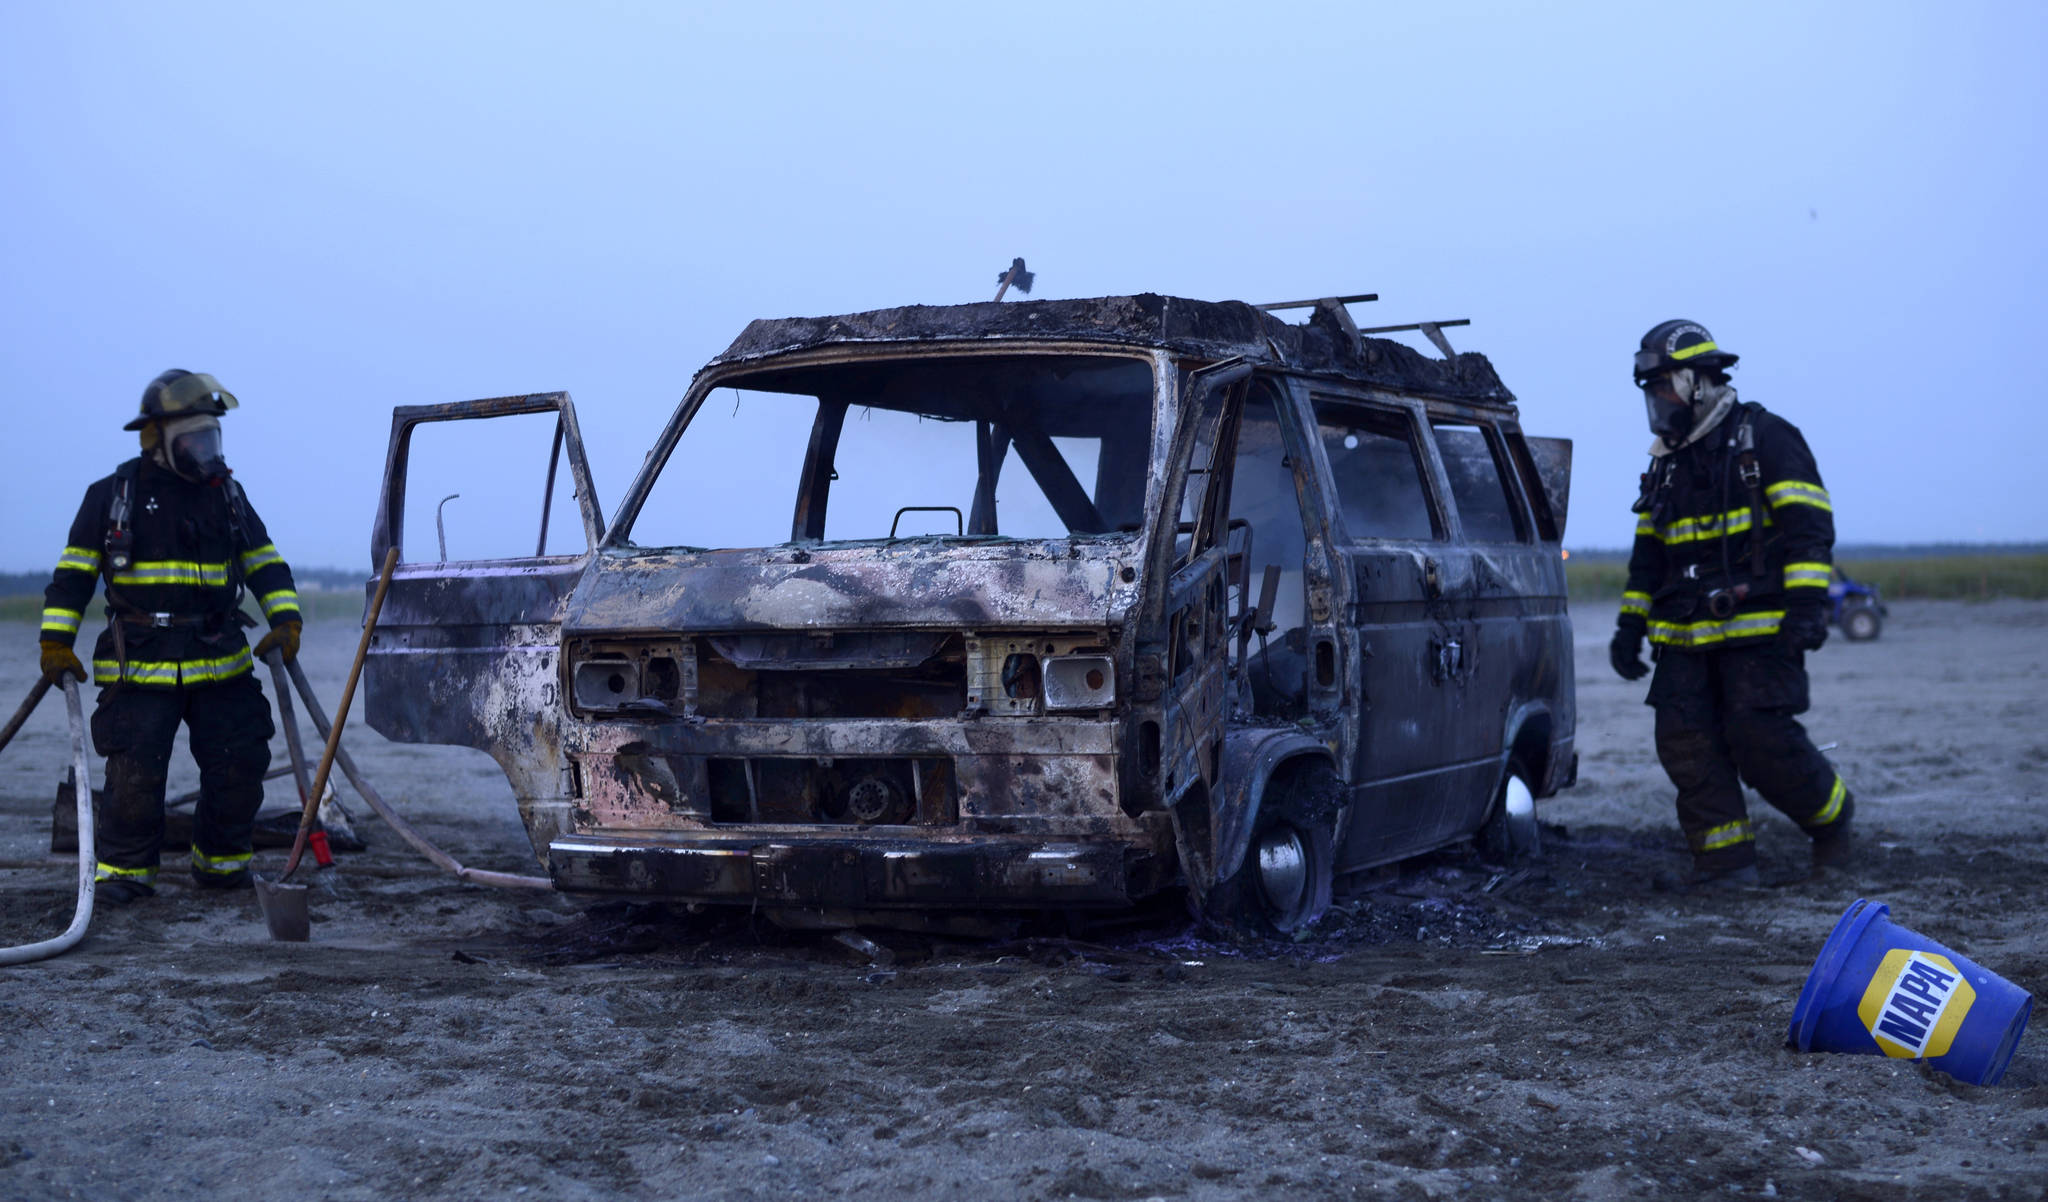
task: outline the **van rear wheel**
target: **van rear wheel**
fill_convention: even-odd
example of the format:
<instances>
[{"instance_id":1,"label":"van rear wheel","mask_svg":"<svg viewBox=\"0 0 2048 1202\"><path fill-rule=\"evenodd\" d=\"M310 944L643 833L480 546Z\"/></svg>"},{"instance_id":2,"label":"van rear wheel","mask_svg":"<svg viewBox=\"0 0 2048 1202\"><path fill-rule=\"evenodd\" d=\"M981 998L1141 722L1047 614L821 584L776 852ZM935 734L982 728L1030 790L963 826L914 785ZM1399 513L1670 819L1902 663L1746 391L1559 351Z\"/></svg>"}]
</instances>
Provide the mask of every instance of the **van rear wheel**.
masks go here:
<instances>
[{"instance_id":1,"label":"van rear wheel","mask_svg":"<svg viewBox=\"0 0 2048 1202\"><path fill-rule=\"evenodd\" d=\"M1541 836L1537 821L1534 797L1524 767L1518 761L1512 763L1499 789L1485 825L1480 832L1481 851L1490 859L1507 864L1524 863L1541 857Z\"/></svg>"}]
</instances>

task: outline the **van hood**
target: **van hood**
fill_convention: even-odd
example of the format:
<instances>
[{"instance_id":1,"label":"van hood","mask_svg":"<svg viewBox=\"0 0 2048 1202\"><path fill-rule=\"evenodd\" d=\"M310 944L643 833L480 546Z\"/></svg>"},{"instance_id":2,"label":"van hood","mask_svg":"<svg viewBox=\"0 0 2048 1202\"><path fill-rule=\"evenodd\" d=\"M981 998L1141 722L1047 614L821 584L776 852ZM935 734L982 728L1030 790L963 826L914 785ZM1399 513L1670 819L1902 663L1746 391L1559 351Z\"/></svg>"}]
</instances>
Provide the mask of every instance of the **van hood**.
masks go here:
<instances>
[{"instance_id":1,"label":"van hood","mask_svg":"<svg viewBox=\"0 0 2048 1202\"><path fill-rule=\"evenodd\" d=\"M1102 629L1120 624L1138 600L1142 543L1137 537L1094 540L992 540L981 542L923 539L711 551L612 549L598 553L565 607L564 630L569 635L906 628L957 631L1083 627Z\"/></svg>"}]
</instances>

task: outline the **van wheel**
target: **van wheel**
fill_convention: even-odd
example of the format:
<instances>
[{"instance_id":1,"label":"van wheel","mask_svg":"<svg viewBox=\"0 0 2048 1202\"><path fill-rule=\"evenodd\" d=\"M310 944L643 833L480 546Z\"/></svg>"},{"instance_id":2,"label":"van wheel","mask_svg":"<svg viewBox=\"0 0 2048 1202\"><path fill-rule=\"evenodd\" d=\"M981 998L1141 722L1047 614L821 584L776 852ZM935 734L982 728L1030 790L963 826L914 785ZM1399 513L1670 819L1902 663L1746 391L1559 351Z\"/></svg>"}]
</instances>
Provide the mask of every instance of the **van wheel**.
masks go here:
<instances>
[{"instance_id":1,"label":"van wheel","mask_svg":"<svg viewBox=\"0 0 2048 1202\"><path fill-rule=\"evenodd\" d=\"M1202 905L1204 924L1227 935L1264 937L1287 936L1317 921L1329 906L1334 875L1332 838L1319 824L1299 823L1291 817L1281 817L1262 827L1255 836L1236 875L1212 889Z\"/></svg>"},{"instance_id":2,"label":"van wheel","mask_svg":"<svg viewBox=\"0 0 2048 1202\"><path fill-rule=\"evenodd\" d=\"M1534 796L1526 778L1526 771L1518 761L1512 763L1498 791L1488 818L1480 833L1481 851L1487 858L1510 865L1541 859L1541 838L1536 816Z\"/></svg>"},{"instance_id":3,"label":"van wheel","mask_svg":"<svg viewBox=\"0 0 2048 1202\"><path fill-rule=\"evenodd\" d=\"M1867 641L1876 639L1881 632L1882 620L1876 608L1870 605L1861 605L1847 611L1842 617L1843 634L1851 641Z\"/></svg>"}]
</instances>

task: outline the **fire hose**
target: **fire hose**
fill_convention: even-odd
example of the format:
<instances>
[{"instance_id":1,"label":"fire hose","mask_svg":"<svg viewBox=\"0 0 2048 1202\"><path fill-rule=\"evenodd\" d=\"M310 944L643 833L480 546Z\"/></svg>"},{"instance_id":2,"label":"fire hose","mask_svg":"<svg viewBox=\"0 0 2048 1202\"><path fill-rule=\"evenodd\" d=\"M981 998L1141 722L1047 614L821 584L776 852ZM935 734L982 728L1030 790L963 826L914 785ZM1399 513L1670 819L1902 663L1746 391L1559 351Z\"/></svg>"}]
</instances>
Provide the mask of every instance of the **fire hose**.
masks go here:
<instances>
[{"instance_id":1,"label":"fire hose","mask_svg":"<svg viewBox=\"0 0 2048 1202\"><path fill-rule=\"evenodd\" d=\"M61 954L76 945L87 932L93 910L96 861L90 768L86 753L85 724L76 681L67 673L62 680L72 744L73 768L79 786L75 789L78 829L78 883L74 916L68 928L59 936L34 943L0 949L0 966L24 964ZM30 693L21 710L0 735L0 748L4 746L50 686L46 677Z\"/></svg>"}]
</instances>

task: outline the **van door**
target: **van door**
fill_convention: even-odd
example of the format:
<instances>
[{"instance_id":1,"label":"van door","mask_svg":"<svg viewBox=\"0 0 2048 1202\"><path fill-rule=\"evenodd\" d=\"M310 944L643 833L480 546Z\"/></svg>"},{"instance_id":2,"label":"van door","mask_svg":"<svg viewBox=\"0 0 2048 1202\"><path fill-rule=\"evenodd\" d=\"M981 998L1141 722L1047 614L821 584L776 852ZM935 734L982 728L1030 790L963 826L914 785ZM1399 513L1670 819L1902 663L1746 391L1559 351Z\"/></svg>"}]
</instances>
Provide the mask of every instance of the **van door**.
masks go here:
<instances>
[{"instance_id":1,"label":"van door","mask_svg":"<svg viewBox=\"0 0 2048 1202\"><path fill-rule=\"evenodd\" d=\"M1140 775L1157 774L1159 795L1171 806L1193 797L1206 813L1220 763L1222 733L1228 714L1229 639L1227 621L1229 555L1226 537L1231 468L1250 364L1231 360L1186 374L1181 381L1181 401L1160 511L1153 515L1135 661ZM1183 839L1183 854L1201 855L1201 849ZM1191 875L1204 871L1204 865L1189 864Z\"/></svg>"},{"instance_id":2,"label":"van door","mask_svg":"<svg viewBox=\"0 0 2048 1202\"><path fill-rule=\"evenodd\" d=\"M1357 649L1344 658L1357 664L1344 682L1351 693L1341 702L1359 732L1350 753L1352 822L1338 861L1340 872L1384 862L1433 846L1457 817L1456 753L1460 695L1452 684L1462 667L1463 645L1457 635L1450 603L1455 583L1448 575L1449 523L1435 488L1419 403L1317 390L1310 397L1340 574L1348 585L1342 622ZM1312 698L1319 668L1312 650L1308 667Z\"/></svg>"},{"instance_id":3,"label":"van door","mask_svg":"<svg viewBox=\"0 0 2048 1202\"><path fill-rule=\"evenodd\" d=\"M394 409L383 486L372 531L373 563L394 545L401 552L364 669L365 709L369 726L395 742L461 745L489 752L507 774L539 855L553 836L550 813L563 811L572 793L559 737L562 702L559 662L563 606L585 571L603 528L572 401L561 392Z\"/></svg>"}]
</instances>

